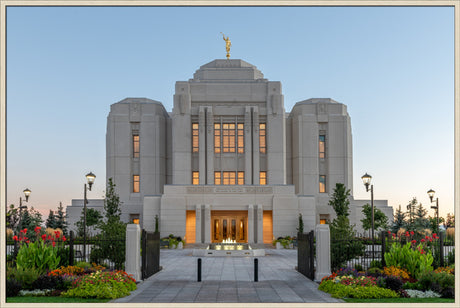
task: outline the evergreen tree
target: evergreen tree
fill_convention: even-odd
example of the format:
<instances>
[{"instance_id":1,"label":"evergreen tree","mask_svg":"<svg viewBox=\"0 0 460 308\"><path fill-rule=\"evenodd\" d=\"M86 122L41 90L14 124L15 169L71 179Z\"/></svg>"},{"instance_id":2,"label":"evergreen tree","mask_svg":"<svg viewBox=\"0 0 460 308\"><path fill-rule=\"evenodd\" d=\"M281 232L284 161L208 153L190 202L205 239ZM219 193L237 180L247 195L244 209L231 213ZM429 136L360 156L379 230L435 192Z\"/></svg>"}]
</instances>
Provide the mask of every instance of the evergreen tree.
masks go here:
<instances>
[{"instance_id":1,"label":"evergreen tree","mask_svg":"<svg viewBox=\"0 0 460 308\"><path fill-rule=\"evenodd\" d=\"M90 230L94 229L101 221L102 216L99 211L96 210L92 208L87 208L86 215L86 228L87 226L86 232L88 236L91 233ZM84 213L82 209L82 213L80 219L76 224L77 228L77 235L81 237L84 236Z\"/></svg>"},{"instance_id":2,"label":"evergreen tree","mask_svg":"<svg viewBox=\"0 0 460 308\"><path fill-rule=\"evenodd\" d=\"M404 228L405 226L406 230L411 230L412 232L415 228L414 221L414 213L416 209L417 201L418 200L414 197L409 203L406 207L407 211L406 216L407 219Z\"/></svg>"},{"instance_id":3,"label":"evergreen tree","mask_svg":"<svg viewBox=\"0 0 460 308\"><path fill-rule=\"evenodd\" d=\"M329 203L333 208L337 216L330 225L331 241L331 266L333 270L335 270L343 266L348 261L364 253L364 247L363 243L354 240L355 232L353 224L351 226L348 218L349 214L349 203L350 190L346 189L345 185L341 183L337 183Z\"/></svg>"},{"instance_id":4,"label":"evergreen tree","mask_svg":"<svg viewBox=\"0 0 460 308\"><path fill-rule=\"evenodd\" d=\"M429 216L428 219L430 225L429 226L429 227L433 234L434 233L438 233L438 221L439 223L440 224L445 224L445 219L443 217L439 217L439 222L437 218L438 217L433 217Z\"/></svg>"},{"instance_id":5,"label":"evergreen tree","mask_svg":"<svg viewBox=\"0 0 460 308\"><path fill-rule=\"evenodd\" d=\"M62 202L60 202L59 205L56 216L56 228L60 228L63 231L64 235L67 235L67 224L66 217L65 213L63 209Z\"/></svg>"},{"instance_id":6,"label":"evergreen tree","mask_svg":"<svg viewBox=\"0 0 460 308\"><path fill-rule=\"evenodd\" d=\"M6 214L6 227L10 228L14 231L18 232L17 229L19 222L20 218L19 211L17 208L15 208L14 204L11 204Z\"/></svg>"},{"instance_id":7,"label":"evergreen tree","mask_svg":"<svg viewBox=\"0 0 460 308\"><path fill-rule=\"evenodd\" d=\"M383 230L387 229L388 225L388 219L386 215L379 209L375 207L374 208L374 229L375 231L380 230L378 229ZM365 204L363 207L362 213L364 214L365 218L361 220L363 228L366 231L371 229L372 227L372 208L369 204Z\"/></svg>"},{"instance_id":8,"label":"evergreen tree","mask_svg":"<svg viewBox=\"0 0 460 308\"><path fill-rule=\"evenodd\" d=\"M446 229L455 227L455 215L448 213L444 223L443 224L443 225Z\"/></svg>"},{"instance_id":9,"label":"evergreen tree","mask_svg":"<svg viewBox=\"0 0 460 308\"><path fill-rule=\"evenodd\" d=\"M430 228L430 223L428 218L426 217L428 212L422 205L423 204L419 203L418 206L415 207L413 223L414 229L414 231L418 231L420 233L424 230Z\"/></svg>"},{"instance_id":10,"label":"evergreen tree","mask_svg":"<svg viewBox=\"0 0 460 308\"><path fill-rule=\"evenodd\" d=\"M105 220L101 221L98 226L101 231L101 236L104 240L99 242L97 246L91 251L91 262L99 263L104 259L108 259L114 262L116 268L121 269L125 261L125 242L126 232L126 224L120 220L121 212L121 203L118 195L115 190L115 184L109 177L104 204L105 216ZM111 238L115 240L112 241L108 240Z\"/></svg>"},{"instance_id":11,"label":"evergreen tree","mask_svg":"<svg viewBox=\"0 0 460 308\"><path fill-rule=\"evenodd\" d=\"M391 232L397 234L401 227L402 229L406 224L405 219L406 215L401 209L401 205L399 205L399 209L396 212L394 218L394 220L391 227Z\"/></svg>"},{"instance_id":12,"label":"evergreen tree","mask_svg":"<svg viewBox=\"0 0 460 308\"><path fill-rule=\"evenodd\" d=\"M347 190L344 184L340 183L336 183L336 186L328 205L332 206L337 216L343 216L348 217L349 215L349 208L350 200L349 202L350 191L349 189Z\"/></svg>"},{"instance_id":13,"label":"evergreen tree","mask_svg":"<svg viewBox=\"0 0 460 308\"><path fill-rule=\"evenodd\" d=\"M54 213L53 210L50 210L49 215L45 223L46 228L50 228L55 229L56 227L56 218Z\"/></svg>"}]
</instances>

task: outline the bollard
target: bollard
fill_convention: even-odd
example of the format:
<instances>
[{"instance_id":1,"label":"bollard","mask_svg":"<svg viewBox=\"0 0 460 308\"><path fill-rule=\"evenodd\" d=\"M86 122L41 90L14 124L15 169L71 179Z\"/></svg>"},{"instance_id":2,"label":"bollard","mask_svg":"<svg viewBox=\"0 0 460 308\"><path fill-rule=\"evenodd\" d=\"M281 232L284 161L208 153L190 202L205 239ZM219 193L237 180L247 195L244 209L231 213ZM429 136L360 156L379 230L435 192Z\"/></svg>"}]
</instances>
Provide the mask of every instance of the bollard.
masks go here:
<instances>
[{"instance_id":1,"label":"bollard","mask_svg":"<svg viewBox=\"0 0 460 308\"><path fill-rule=\"evenodd\" d=\"M257 282L258 280L258 260L256 257L254 260L254 281Z\"/></svg>"},{"instance_id":2,"label":"bollard","mask_svg":"<svg viewBox=\"0 0 460 308\"><path fill-rule=\"evenodd\" d=\"M198 268L197 273L197 281L200 282L201 282L201 273L202 265L201 260L202 262L201 258L198 258L197 263Z\"/></svg>"}]
</instances>

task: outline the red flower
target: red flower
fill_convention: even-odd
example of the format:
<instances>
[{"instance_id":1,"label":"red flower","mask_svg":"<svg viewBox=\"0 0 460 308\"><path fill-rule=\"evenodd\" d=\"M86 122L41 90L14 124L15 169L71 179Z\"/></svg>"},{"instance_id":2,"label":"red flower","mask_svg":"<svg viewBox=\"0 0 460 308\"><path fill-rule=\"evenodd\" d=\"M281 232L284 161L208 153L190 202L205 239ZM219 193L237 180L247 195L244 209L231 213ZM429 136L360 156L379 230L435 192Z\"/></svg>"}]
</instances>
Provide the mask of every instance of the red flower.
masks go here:
<instances>
[{"instance_id":1,"label":"red flower","mask_svg":"<svg viewBox=\"0 0 460 308\"><path fill-rule=\"evenodd\" d=\"M408 237L409 236L409 232L407 231L406 230L405 236Z\"/></svg>"},{"instance_id":2,"label":"red flower","mask_svg":"<svg viewBox=\"0 0 460 308\"><path fill-rule=\"evenodd\" d=\"M416 244L416 240L412 240L411 242L412 244Z\"/></svg>"},{"instance_id":3,"label":"red flower","mask_svg":"<svg viewBox=\"0 0 460 308\"><path fill-rule=\"evenodd\" d=\"M55 246L55 242L53 240L52 245L54 248Z\"/></svg>"},{"instance_id":4,"label":"red flower","mask_svg":"<svg viewBox=\"0 0 460 308\"><path fill-rule=\"evenodd\" d=\"M421 239L421 242L424 243L425 241L425 239Z\"/></svg>"},{"instance_id":5,"label":"red flower","mask_svg":"<svg viewBox=\"0 0 460 308\"><path fill-rule=\"evenodd\" d=\"M43 241L47 240L46 239L46 234L44 234L41 236Z\"/></svg>"},{"instance_id":6,"label":"red flower","mask_svg":"<svg viewBox=\"0 0 460 308\"><path fill-rule=\"evenodd\" d=\"M48 240L52 240L52 236L50 235L48 235Z\"/></svg>"},{"instance_id":7,"label":"red flower","mask_svg":"<svg viewBox=\"0 0 460 308\"><path fill-rule=\"evenodd\" d=\"M36 232L34 233L39 233L41 229L41 227L37 226L36 226L34 230Z\"/></svg>"},{"instance_id":8,"label":"red flower","mask_svg":"<svg viewBox=\"0 0 460 308\"><path fill-rule=\"evenodd\" d=\"M66 241L66 237L64 235L62 238L63 241Z\"/></svg>"},{"instance_id":9,"label":"red flower","mask_svg":"<svg viewBox=\"0 0 460 308\"><path fill-rule=\"evenodd\" d=\"M387 231L388 234L391 234L391 231Z\"/></svg>"},{"instance_id":10,"label":"red flower","mask_svg":"<svg viewBox=\"0 0 460 308\"><path fill-rule=\"evenodd\" d=\"M58 231L53 232L55 233L56 238L59 238L60 236L60 232Z\"/></svg>"},{"instance_id":11,"label":"red flower","mask_svg":"<svg viewBox=\"0 0 460 308\"><path fill-rule=\"evenodd\" d=\"M18 237L15 235L14 237L13 235L13 240L16 241L18 241Z\"/></svg>"},{"instance_id":12,"label":"red flower","mask_svg":"<svg viewBox=\"0 0 460 308\"><path fill-rule=\"evenodd\" d=\"M28 240L26 240L27 245L30 241Z\"/></svg>"},{"instance_id":13,"label":"red flower","mask_svg":"<svg viewBox=\"0 0 460 308\"><path fill-rule=\"evenodd\" d=\"M410 235L413 236L414 235L414 231L410 231Z\"/></svg>"},{"instance_id":14,"label":"red flower","mask_svg":"<svg viewBox=\"0 0 460 308\"><path fill-rule=\"evenodd\" d=\"M396 234L393 233L392 236L394 239L396 236Z\"/></svg>"}]
</instances>

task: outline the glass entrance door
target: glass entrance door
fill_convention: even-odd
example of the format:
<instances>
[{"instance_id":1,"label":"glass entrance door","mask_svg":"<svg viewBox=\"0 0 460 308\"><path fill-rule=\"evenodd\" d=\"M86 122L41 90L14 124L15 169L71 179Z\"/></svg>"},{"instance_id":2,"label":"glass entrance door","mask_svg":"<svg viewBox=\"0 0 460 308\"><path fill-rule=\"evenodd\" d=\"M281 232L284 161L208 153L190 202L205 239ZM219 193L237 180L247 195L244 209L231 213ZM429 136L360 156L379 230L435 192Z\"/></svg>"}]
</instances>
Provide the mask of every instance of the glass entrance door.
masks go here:
<instances>
[{"instance_id":1,"label":"glass entrance door","mask_svg":"<svg viewBox=\"0 0 460 308\"><path fill-rule=\"evenodd\" d=\"M247 217L243 216L212 216L212 242L221 242L225 240L229 240L237 242L247 242Z\"/></svg>"}]
</instances>

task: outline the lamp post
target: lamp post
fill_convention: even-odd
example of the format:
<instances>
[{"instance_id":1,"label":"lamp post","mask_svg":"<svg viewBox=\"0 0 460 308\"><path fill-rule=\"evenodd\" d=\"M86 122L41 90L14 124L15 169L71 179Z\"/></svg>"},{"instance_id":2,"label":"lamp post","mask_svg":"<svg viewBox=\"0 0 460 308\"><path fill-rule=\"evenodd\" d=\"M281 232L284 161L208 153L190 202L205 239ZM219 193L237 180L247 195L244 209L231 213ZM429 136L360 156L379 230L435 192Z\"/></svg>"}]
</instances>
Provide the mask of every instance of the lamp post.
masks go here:
<instances>
[{"instance_id":1,"label":"lamp post","mask_svg":"<svg viewBox=\"0 0 460 308\"><path fill-rule=\"evenodd\" d=\"M372 258L373 260L375 255L374 246L374 207L373 188L373 183L371 186L371 182L372 176L366 173L366 174L361 177L366 188L366 192L369 192L369 187L370 185L371 199L371 218L372 246Z\"/></svg>"},{"instance_id":2,"label":"lamp post","mask_svg":"<svg viewBox=\"0 0 460 308\"><path fill-rule=\"evenodd\" d=\"M436 213L437 232L438 236L439 234L439 205L438 198L436 198L436 206L431 206L432 209L435 209ZM433 199L435 192L435 191L431 189L427 192L430 198L431 203L433 203Z\"/></svg>"},{"instance_id":3,"label":"lamp post","mask_svg":"<svg viewBox=\"0 0 460 308\"><path fill-rule=\"evenodd\" d=\"M25 210L27 207L26 205L22 205L22 197L20 197L19 200L19 212L20 210L19 216L22 223L22 211L23 207ZM27 188L23 191L23 192L25 196L25 202L28 202L29 197L31 193L31 190Z\"/></svg>"},{"instance_id":4,"label":"lamp post","mask_svg":"<svg viewBox=\"0 0 460 308\"><path fill-rule=\"evenodd\" d=\"M87 197L87 190L91 191L92 186L96 177L91 171L90 173L86 174L86 177L88 185L88 187L86 183L84 185L84 228L84 236L83 253L83 257L86 262L86 222L87 202L88 204Z\"/></svg>"}]
</instances>

